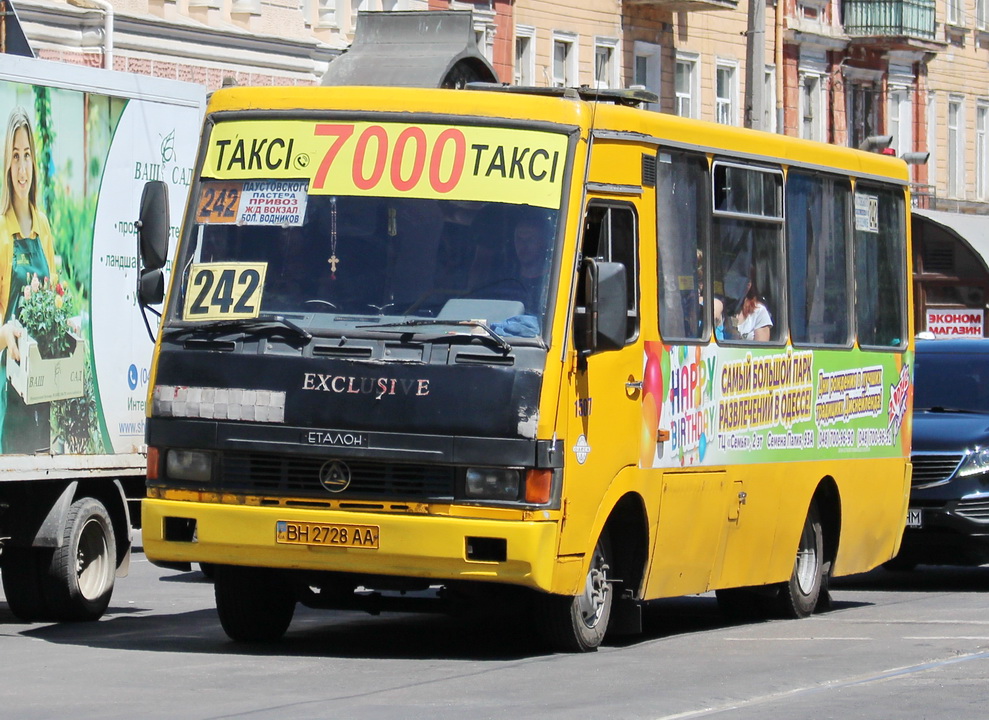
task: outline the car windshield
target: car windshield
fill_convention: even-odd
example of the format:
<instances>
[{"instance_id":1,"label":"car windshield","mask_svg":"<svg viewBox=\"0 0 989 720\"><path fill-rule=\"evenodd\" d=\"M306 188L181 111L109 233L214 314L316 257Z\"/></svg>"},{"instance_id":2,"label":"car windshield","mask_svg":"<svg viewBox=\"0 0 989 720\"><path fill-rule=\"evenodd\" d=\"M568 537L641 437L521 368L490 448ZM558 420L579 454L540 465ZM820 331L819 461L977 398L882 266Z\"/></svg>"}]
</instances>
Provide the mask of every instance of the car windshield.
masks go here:
<instances>
[{"instance_id":1,"label":"car windshield","mask_svg":"<svg viewBox=\"0 0 989 720\"><path fill-rule=\"evenodd\" d=\"M243 304L248 315L289 317L310 332L360 334L370 327L399 332L445 332L443 325L479 321L510 340L539 337L545 325L552 261L557 236L558 210L509 203L413 198L306 195L304 182L289 197L299 213L282 217L241 215L236 222L217 222L215 216L196 224L178 267L182 269L183 295L172 308L173 320L206 320L237 316L228 312ZM209 193L220 194L219 184L204 182L198 206L204 206ZM469 333L478 330L462 324L459 331Z\"/></svg>"},{"instance_id":2,"label":"car windshield","mask_svg":"<svg viewBox=\"0 0 989 720\"><path fill-rule=\"evenodd\" d=\"M916 356L914 407L920 410L934 408L989 413L989 353L978 353L962 352L949 354L945 353L925 352L918 349Z\"/></svg>"}]
</instances>

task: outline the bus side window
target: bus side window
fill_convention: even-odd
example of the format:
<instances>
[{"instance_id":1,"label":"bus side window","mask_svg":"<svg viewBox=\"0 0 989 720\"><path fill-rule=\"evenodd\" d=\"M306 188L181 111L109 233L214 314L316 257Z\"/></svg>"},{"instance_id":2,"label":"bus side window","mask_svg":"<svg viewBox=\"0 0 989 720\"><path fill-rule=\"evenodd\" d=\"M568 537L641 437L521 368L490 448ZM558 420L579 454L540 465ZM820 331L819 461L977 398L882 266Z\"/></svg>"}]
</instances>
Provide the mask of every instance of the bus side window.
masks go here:
<instances>
[{"instance_id":1,"label":"bus side window","mask_svg":"<svg viewBox=\"0 0 989 720\"><path fill-rule=\"evenodd\" d=\"M722 291L711 287L709 268L710 201L707 157L703 155L661 149L658 154L657 173L657 225L660 332L664 339L694 341L709 338L711 333L710 315L703 312Z\"/></svg>"},{"instance_id":2,"label":"bus side window","mask_svg":"<svg viewBox=\"0 0 989 720\"><path fill-rule=\"evenodd\" d=\"M905 343L906 292L905 265L905 217L903 192L899 189L884 188L857 183L855 189L855 274L856 328L859 345L900 349Z\"/></svg>"},{"instance_id":3,"label":"bus side window","mask_svg":"<svg viewBox=\"0 0 989 720\"><path fill-rule=\"evenodd\" d=\"M637 218L633 206L622 204L593 203L587 208L581 253L583 258L594 258L607 262L620 262L626 267L626 290L627 294L626 309L627 317L626 342L637 337L639 319L638 306ZM586 306L582 293L582 288L578 284L577 307L577 319L583 318Z\"/></svg>"},{"instance_id":4,"label":"bus side window","mask_svg":"<svg viewBox=\"0 0 989 720\"><path fill-rule=\"evenodd\" d=\"M789 309L791 339L797 344L848 346L850 338L850 292L848 271L851 185L847 179L791 170L786 181Z\"/></svg>"}]
</instances>

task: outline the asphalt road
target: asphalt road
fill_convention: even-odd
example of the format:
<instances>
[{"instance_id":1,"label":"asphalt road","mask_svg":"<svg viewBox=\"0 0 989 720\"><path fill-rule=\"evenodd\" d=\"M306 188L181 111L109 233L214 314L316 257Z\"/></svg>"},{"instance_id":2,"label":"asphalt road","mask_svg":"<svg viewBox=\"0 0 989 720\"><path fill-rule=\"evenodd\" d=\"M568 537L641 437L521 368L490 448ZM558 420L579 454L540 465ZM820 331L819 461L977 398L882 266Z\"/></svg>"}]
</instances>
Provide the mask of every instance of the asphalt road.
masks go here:
<instances>
[{"instance_id":1,"label":"asphalt road","mask_svg":"<svg viewBox=\"0 0 989 720\"><path fill-rule=\"evenodd\" d=\"M13 617L0 593L0 720L44 718L346 718L350 720L479 718L635 718L665 720L693 718L886 719L893 718L984 719L989 711L989 569L922 568L912 574L879 572L836 583L833 610L806 620L730 624L719 614L713 594L658 602L648 607L646 634L586 655L549 655L506 617L395 614L378 616L300 609L283 642L270 646L237 645L227 640L214 614L211 583L198 571L182 573L154 568L137 552L128 577L118 581L109 613L98 623L67 625L22 624Z\"/></svg>"}]
</instances>

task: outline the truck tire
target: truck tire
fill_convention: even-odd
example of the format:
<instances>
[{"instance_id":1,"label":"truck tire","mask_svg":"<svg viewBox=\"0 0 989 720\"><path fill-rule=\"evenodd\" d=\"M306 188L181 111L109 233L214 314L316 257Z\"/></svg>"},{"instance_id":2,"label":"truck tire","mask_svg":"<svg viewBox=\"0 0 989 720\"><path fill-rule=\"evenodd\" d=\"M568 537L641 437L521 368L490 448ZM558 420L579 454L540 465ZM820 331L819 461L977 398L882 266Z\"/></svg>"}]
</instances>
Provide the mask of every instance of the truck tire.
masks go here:
<instances>
[{"instance_id":1,"label":"truck tire","mask_svg":"<svg viewBox=\"0 0 989 720\"><path fill-rule=\"evenodd\" d=\"M289 584L278 572L269 569L216 565L214 569L214 589L216 605L221 625L230 639L239 642L271 642L279 640L287 630L294 614L296 599Z\"/></svg>"},{"instance_id":2,"label":"truck tire","mask_svg":"<svg viewBox=\"0 0 989 720\"><path fill-rule=\"evenodd\" d=\"M116 543L112 523L104 504L93 498L85 497L77 500L70 506L66 520L62 546L54 550L47 570L42 576L42 588L51 613L51 619L61 621L93 621L100 618L108 606L113 589L116 570Z\"/></svg>"},{"instance_id":3,"label":"truck tire","mask_svg":"<svg viewBox=\"0 0 989 720\"><path fill-rule=\"evenodd\" d=\"M813 613L823 589L827 586L824 552L824 537L820 515L816 502L812 502L802 531L790 580L780 585L779 608L784 617L795 619L806 618Z\"/></svg>"},{"instance_id":4,"label":"truck tire","mask_svg":"<svg viewBox=\"0 0 989 720\"><path fill-rule=\"evenodd\" d=\"M3 564L1 572L5 596L10 610L17 618L25 622L45 621L50 619L50 612L42 587L42 570L50 564L51 551L46 549L17 547L5 547L3 551Z\"/></svg>"}]
</instances>

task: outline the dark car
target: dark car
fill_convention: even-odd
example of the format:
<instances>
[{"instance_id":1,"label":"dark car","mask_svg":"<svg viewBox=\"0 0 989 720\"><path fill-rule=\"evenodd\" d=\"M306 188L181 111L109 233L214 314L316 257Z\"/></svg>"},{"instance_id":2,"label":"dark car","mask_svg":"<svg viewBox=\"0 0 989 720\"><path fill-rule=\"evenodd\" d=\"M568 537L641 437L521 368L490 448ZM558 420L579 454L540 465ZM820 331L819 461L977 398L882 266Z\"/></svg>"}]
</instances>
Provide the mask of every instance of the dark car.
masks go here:
<instances>
[{"instance_id":1,"label":"dark car","mask_svg":"<svg viewBox=\"0 0 989 720\"><path fill-rule=\"evenodd\" d=\"M961 339L957 340L917 340L916 352L912 461L913 473L907 525L900 554L890 563L891 567L905 569L921 564L979 565L989 563L989 339Z\"/></svg>"}]
</instances>

